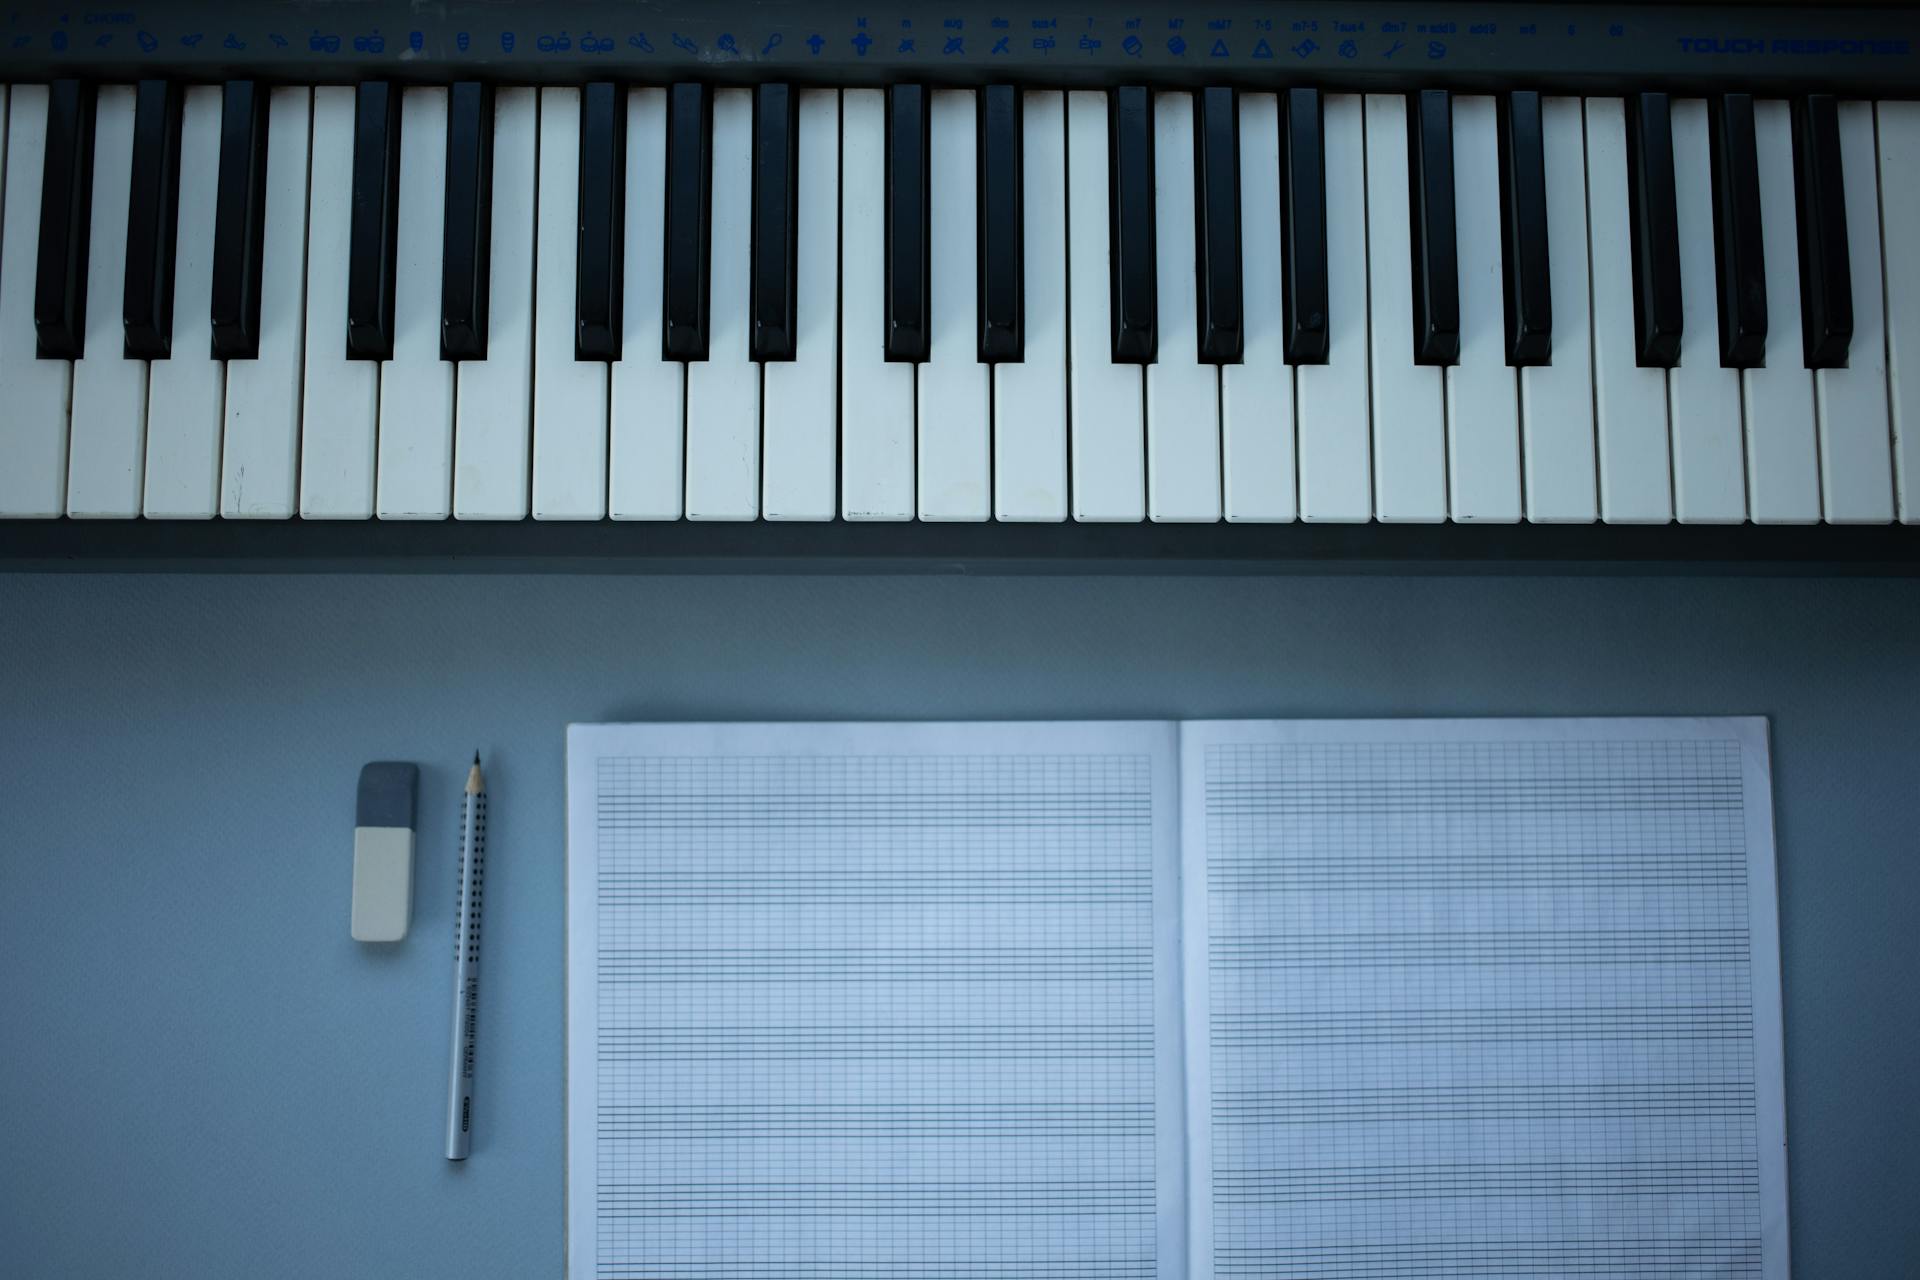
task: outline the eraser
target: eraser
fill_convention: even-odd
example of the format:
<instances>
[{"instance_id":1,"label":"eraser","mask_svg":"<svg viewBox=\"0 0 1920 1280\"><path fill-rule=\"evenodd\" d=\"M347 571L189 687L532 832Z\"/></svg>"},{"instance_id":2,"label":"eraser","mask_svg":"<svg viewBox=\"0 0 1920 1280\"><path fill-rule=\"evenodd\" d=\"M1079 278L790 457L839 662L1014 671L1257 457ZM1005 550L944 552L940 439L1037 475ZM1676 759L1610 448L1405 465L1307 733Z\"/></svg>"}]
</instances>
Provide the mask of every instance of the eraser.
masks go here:
<instances>
[{"instance_id":1,"label":"eraser","mask_svg":"<svg viewBox=\"0 0 1920 1280\"><path fill-rule=\"evenodd\" d=\"M362 942L393 942L405 938L410 919L418 765L405 762L371 762L362 767L357 794L351 922L351 937Z\"/></svg>"}]
</instances>

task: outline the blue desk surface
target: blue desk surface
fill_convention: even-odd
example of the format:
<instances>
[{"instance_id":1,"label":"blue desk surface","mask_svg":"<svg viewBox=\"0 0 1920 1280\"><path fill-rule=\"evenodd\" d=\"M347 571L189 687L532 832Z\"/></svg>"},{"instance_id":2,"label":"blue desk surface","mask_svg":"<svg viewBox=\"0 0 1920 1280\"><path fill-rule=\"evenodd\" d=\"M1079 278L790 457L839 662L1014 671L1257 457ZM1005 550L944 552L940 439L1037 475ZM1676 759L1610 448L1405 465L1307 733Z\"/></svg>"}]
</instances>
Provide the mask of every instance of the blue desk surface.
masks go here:
<instances>
[{"instance_id":1,"label":"blue desk surface","mask_svg":"<svg viewBox=\"0 0 1920 1280\"><path fill-rule=\"evenodd\" d=\"M558 1276L563 1250L563 726L571 720L1746 713L1772 716L1783 920L1793 1253L1801 1277L1878 1277L1920 1273L1920 926L1920 583L1743 580L1362 579L746 579L0 576L0 1273L30 1277ZM474 748L486 752L493 804L475 1151L463 1167L442 1159L458 784ZM377 757L423 764L414 932L393 948L349 941L350 831L358 766Z\"/></svg>"}]
</instances>

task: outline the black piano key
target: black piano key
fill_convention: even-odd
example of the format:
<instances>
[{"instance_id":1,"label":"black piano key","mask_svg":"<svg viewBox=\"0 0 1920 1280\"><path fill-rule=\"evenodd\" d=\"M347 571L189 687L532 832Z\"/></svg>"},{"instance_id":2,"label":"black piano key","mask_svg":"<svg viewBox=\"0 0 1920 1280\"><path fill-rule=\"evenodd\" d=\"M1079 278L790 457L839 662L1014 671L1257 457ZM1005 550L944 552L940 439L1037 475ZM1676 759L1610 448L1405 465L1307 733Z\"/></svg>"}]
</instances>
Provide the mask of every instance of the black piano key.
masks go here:
<instances>
[{"instance_id":1,"label":"black piano key","mask_svg":"<svg viewBox=\"0 0 1920 1280\"><path fill-rule=\"evenodd\" d=\"M797 261L798 107L796 89L785 83L758 85L755 95L750 286L750 358L755 361L790 361L796 359Z\"/></svg>"},{"instance_id":2,"label":"black piano key","mask_svg":"<svg viewBox=\"0 0 1920 1280\"><path fill-rule=\"evenodd\" d=\"M37 257L34 314L38 358L75 359L83 356L89 251L89 226L91 212L95 87L75 79L59 79L50 84Z\"/></svg>"},{"instance_id":3,"label":"black piano key","mask_svg":"<svg viewBox=\"0 0 1920 1280\"><path fill-rule=\"evenodd\" d=\"M224 85L211 284L212 355L219 359L252 359L258 357L267 161L268 86L249 80L235 80Z\"/></svg>"},{"instance_id":4,"label":"black piano key","mask_svg":"<svg viewBox=\"0 0 1920 1280\"><path fill-rule=\"evenodd\" d=\"M930 218L929 93L923 85L895 85L888 89L887 108L885 186L885 358L890 361L923 362L930 358Z\"/></svg>"},{"instance_id":5,"label":"black piano key","mask_svg":"<svg viewBox=\"0 0 1920 1280\"><path fill-rule=\"evenodd\" d=\"M1537 366L1551 363L1552 321L1549 248L1540 95L1534 91L1514 91L1500 99L1499 156L1501 173L1501 211L1504 250L1504 301L1508 362L1512 366Z\"/></svg>"},{"instance_id":6,"label":"black piano key","mask_svg":"<svg viewBox=\"0 0 1920 1280\"><path fill-rule=\"evenodd\" d=\"M1669 100L1665 93L1648 92L1629 95L1627 102L1627 135L1630 236L1635 305L1637 363L1643 367L1672 368L1679 363L1683 321L1678 232Z\"/></svg>"},{"instance_id":7,"label":"black piano key","mask_svg":"<svg viewBox=\"0 0 1920 1280\"><path fill-rule=\"evenodd\" d=\"M977 122L977 283L979 328L978 359L982 362L1018 362L1024 359L1024 274L1022 156L1022 115L1019 91L1011 85L988 85L980 91Z\"/></svg>"},{"instance_id":8,"label":"black piano key","mask_svg":"<svg viewBox=\"0 0 1920 1280\"><path fill-rule=\"evenodd\" d=\"M709 315L711 170L711 93L704 84L680 83L669 89L668 105L664 275L663 284L663 350L665 358L675 360L707 360L710 328Z\"/></svg>"},{"instance_id":9,"label":"black piano key","mask_svg":"<svg viewBox=\"0 0 1920 1280\"><path fill-rule=\"evenodd\" d=\"M1755 368L1764 364L1768 319L1756 139L1752 95L1738 92L1710 100L1710 144L1719 332L1722 366L1732 368Z\"/></svg>"},{"instance_id":10,"label":"black piano key","mask_svg":"<svg viewBox=\"0 0 1920 1280\"><path fill-rule=\"evenodd\" d=\"M1449 366L1459 359L1459 299L1450 93L1443 90L1424 90L1408 96L1408 123L1413 349L1416 364Z\"/></svg>"},{"instance_id":11,"label":"black piano key","mask_svg":"<svg viewBox=\"0 0 1920 1280\"><path fill-rule=\"evenodd\" d=\"M1283 303L1284 359L1287 364L1325 364L1329 355L1329 301L1324 151L1321 95L1316 88L1292 88L1284 96L1282 222L1284 264Z\"/></svg>"},{"instance_id":12,"label":"black piano key","mask_svg":"<svg viewBox=\"0 0 1920 1280\"><path fill-rule=\"evenodd\" d=\"M441 320L441 357L449 361L486 358L490 288L490 258L494 101L492 85L476 81L454 83L449 93L443 238Z\"/></svg>"},{"instance_id":13,"label":"black piano key","mask_svg":"<svg viewBox=\"0 0 1920 1280\"><path fill-rule=\"evenodd\" d=\"M1151 364L1157 357L1157 283L1155 261L1155 214L1152 97L1145 86L1120 86L1109 93L1109 249L1113 361L1117 363Z\"/></svg>"},{"instance_id":14,"label":"black piano key","mask_svg":"<svg viewBox=\"0 0 1920 1280\"><path fill-rule=\"evenodd\" d=\"M1199 361L1211 363L1239 363L1243 357L1244 338L1241 277L1241 242L1236 93L1229 87L1208 87L1196 94L1194 121L1197 316Z\"/></svg>"},{"instance_id":15,"label":"black piano key","mask_svg":"<svg viewBox=\"0 0 1920 1280\"><path fill-rule=\"evenodd\" d=\"M616 361L621 356L624 261L625 88L609 81L585 84L581 94L577 239L576 250L576 359Z\"/></svg>"},{"instance_id":16,"label":"black piano key","mask_svg":"<svg viewBox=\"0 0 1920 1280\"><path fill-rule=\"evenodd\" d=\"M350 249L348 265L347 356L351 359L385 360L392 357L393 339L401 114L400 87L386 82L370 81L357 86L351 182Z\"/></svg>"},{"instance_id":17,"label":"black piano key","mask_svg":"<svg viewBox=\"0 0 1920 1280\"><path fill-rule=\"evenodd\" d=\"M142 80L137 87L123 296L124 352L129 358L164 359L170 355L174 289L182 94L180 87L163 79Z\"/></svg>"},{"instance_id":18,"label":"black piano key","mask_svg":"<svg viewBox=\"0 0 1920 1280\"><path fill-rule=\"evenodd\" d=\"M1793 104L1793 131L1805 365L1810 368L1844 368L1853 328L1850 264L1836 98L1829 94L1811 94Z\"/></svg>"}]
</instances>

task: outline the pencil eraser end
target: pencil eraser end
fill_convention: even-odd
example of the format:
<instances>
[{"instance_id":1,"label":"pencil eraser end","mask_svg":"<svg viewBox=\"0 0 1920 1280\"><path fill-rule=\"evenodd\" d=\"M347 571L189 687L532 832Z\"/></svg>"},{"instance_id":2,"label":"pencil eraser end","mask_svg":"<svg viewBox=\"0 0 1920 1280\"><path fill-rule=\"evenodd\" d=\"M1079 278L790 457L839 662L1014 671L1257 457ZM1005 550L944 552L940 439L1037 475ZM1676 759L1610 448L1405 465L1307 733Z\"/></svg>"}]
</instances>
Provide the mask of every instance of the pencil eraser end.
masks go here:
<instances>
[{"instance_id":1,"label":"pencil eraser end","mask_svg":"<svg viewBox=\"0 0 1920 1280\"><path fill-rule=\"evenodd\" d=\"M361 771L356 809L353 882L350 931L353 939L365 942L392 942L404 939L410 920L414 842L414 807L418 770L415 764L398 762L373 762Z\"/></svg>"}]
</instances>

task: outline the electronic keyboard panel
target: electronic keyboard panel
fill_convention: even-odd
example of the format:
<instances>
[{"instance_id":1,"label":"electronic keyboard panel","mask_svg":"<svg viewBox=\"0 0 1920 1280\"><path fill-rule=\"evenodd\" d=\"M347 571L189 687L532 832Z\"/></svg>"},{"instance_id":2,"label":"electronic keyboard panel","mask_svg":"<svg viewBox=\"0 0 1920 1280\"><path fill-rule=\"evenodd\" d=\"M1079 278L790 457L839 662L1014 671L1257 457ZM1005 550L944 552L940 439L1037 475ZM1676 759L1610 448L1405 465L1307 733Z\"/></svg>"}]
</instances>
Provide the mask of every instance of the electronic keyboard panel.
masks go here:
<instances>
[{"instance_id":1,"label":"electronic keyboard panel","mask_svg":"<svg viewBox=\"0 0 1920 1280\"><path fill-rule=\"evenodd\" d=\"M1844 565L1910 571L1920 541L1920 354L1920 133L1910 9L1239 4L1158 13L961 6L904 13L832 6L668 7L451 5L431 20L383 5L235 9L230 29L202 5L17 21L0 56L0 558L19 566L130 561L980 565L1571 562Z\"/></svg>"}]
</instances>

